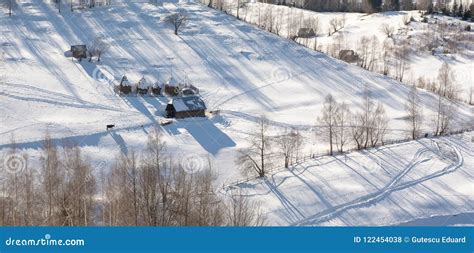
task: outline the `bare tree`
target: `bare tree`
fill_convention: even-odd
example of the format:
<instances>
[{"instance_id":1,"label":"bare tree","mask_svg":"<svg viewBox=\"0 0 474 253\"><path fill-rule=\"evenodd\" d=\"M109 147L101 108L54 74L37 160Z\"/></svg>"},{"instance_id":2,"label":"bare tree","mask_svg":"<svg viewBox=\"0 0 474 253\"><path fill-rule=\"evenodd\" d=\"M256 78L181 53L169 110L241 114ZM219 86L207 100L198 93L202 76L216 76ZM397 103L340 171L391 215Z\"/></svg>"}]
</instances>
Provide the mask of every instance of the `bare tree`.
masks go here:
<instances>
[{"instance_id":1,"label":"bare tree","mask_svg":"<svg viewBox=\"0 0 474 253\"><path fill-rule=\"evenodd\" d=\"M437 92L442 96L451 99L456 99L457 97L458 90L455 84L455 78L451 68L447 62L444 62L439 70L438 75L438 77L439 87Z\"/></svg>"},{"instance_id":2,"label":"bare tree","mask_svg":"<svg viewBox=\"0 0 474 253\"><path fill-rule=\"evenodd\" d=\"M72 226L83 226L92 225L94 221L93 219L96 209L96 207L94 199L96 191L96 184L95 177L91 174L93 173L92 168L84 159L81 154L80 148L75 145L64 149L63 167L66 175L65 180L66 180L61 197L61 213L63 216L63 225Z\"/></svg>"},{"instance_id":3,"label":"bare tree","mask_svg":"<svg viewBox=\"0 0 474 253\"><path fill-rule=\"evenodd\" d=\"M416 139L419 135L421 130L421 126L423 118L422 113L421 103L417 88L414 86L412 86L408 95L408 99L405 105L405 109L408 115L407 120L410 126L411 130L411 135L412 139Z\"/></svg>"},{"instance_id":4,"label":"bare tree","mask_svg":"<svg viewBox=\"0 0 474 253\"><path fill-rule=\"evenodd\" d=\"M271 142L271 138L268 133L268 120L263 116L258 119L257 126L253 133L249 134L249 139L250 147L239 151L239 162L244 168L248 170L255 171L260 177L264 177L268 168L270 162L268 158L269 158L271 150L270 148Z\"/></svg>"},{"instance_id":5,"label":"bare tree","mask_svg":"<svg viewBox=\"0 0 474 253\"><path fill-rule=\"evenodd\" d=\"M351 128L351 136L353 141L356 145L357 150L358 149L362 149L364 146L365 135L364 118L362 114L360 113L354 113L349 116Z\"/></svg>"},{"instance_id":6,"label":"bare tree","mask_svg":"<svg viewBox=\"0 0 474 253\"><path fill-rule=\"evenodd\" d=\"M372 116L368 127L370 127L370 135L367 137L370 139L370 143L372 147L374 147L380 143L383 145L384 143L385 135L387 134L388 126L388 118L385 111L384 106L380 103L379 102Z\"/></svg>"},{"instance_id":7,"label":"bare tree","mask_svg":"<svg viewBox=\"0 0 474 253\"><path fill-rule=\"evenodd\" d=\"M396 75L396 79L401 82L403 81L405 74L410 68L410 62L409 64L410 58L409 60L410 55L409 48L405 46L400 46L395 49L394 54L395 69Z\"/></svg>"},{"instance_id":8,"label":"bare tree","mask_svg":"<svg viewBox=\"0 0 474 253\"><path fill-rule=\"evenodd\" d=\"M92 62L93 57L97 57L97 61L100 62L101 58L102 55L110 48L110 44L108 43L107 42L104 36L97 36L89 47L88 52L89 58L89 62Z\"/></svg>"},{"instance_id":9,"label":"bare tree","mask_svg":"<svg viewBox=\"0 0 474 253\"><path fill-rule=\"evenodd\" d=\"M44 196L42 198L44 202L45 220L48 225L63 225L61 217L61 197L62 190L65 184L64 172L62 166L61 160L58 151L49 135L47 134L44 141L43 148L43 153L41 157L41 185Z\"/></svg>"},{"instance_id":10,"label":"bare tree","mask_svg":"<svg viewBox=\"0 0 474 253\"><path fill-rule=\"evenodd\" d=\"M395 31L395 28L387 23L383 23L380 28L383 33L389 38L392 38Z\"/></svg>"},{"instance_id":11,"label":"bare tree","mask_svg":"<svg viewBox=\"0 0 474 253\"><path fill-rule=\"evenodd\" d=\"M346 23L346 18L344 14L341 18L336 17L332 18L329 22L330 28L329 32L329 36L330 36L335 33L344 28Z\"/></svg>"},{"instance_id":12,"label":"bare tree","mask_svg":"<svg viewBox=\"0 0 474 253\"><path fill-rule=\"evenodd\" d=\"M299 139L301 138L300 134L297 131L293 130L285 129L285 130L282 134L275 138L275 141L278 147L278 152L284 159L284 164L285 168L288 168L291 162L297 151Z\"/></svg>"},{"instance_id":13,"label":"bare tree","mask_svg":"<svg viewBox=\"0 0 474 253\"><path fill-rule=\"evenodd\" d=\"M174 29L174 34L177 35L178 35L179 30L186 25L188 18L186 14L182 12L178 12L180 13L175 13L170 15L166 17L166 22L167 22L173 25Z\"/></svg>"},{"instance_id":14,"label":"bare tree","mask_svg":"<svg viewBox=\"0 0 474 253\"><path fill-rule=\"evenodd\" d=\"M264 225L265 220L263 215L260 209L259 205L251 201L243 195L242 191L240 189L238 190L231 191L230 195L227 200L226 207L227 225L232 226L260 226Z\"/></svg>"},{"instance_id":15,"label":"bare tree","mask_svg":"<svg viewBox=\"0 0 474 253\"><path fill-rule=\"evenodd\" d=\"M6 8L8 11L8 16L12 16L13 14L13 10L16 8L17 4L16 0L0 0L0 7Z\"/></svg>"},{"instance_id":16,"label":"bare tree","mask_svg":"<svg viewBox=\"0 0 474 253\"><path fill-rule=\"evenodd\" d=\"M474 104L473 99L473 94L474 88L472 87L470 87L469 94L469 104L472 105Z\"/></svg>"},{"instance_id":17,"label":"bare tree","mask_svg":"<svg viewBox=\"0 0 474 253\"><path fill-rule=\"evenodd\" d=\"M341 103L343 104L340 104L335 117L337 129L336 128L335 139L336 143L339 152L343 152L344 150L344 146L348 141L349 134L348 131L348 126L350 119L351 114L347 104Z\"/></svg>"},{"instance_id":18,"label":"bare tree","mask_svg":"<svg viewBox=\"0 0 474 253\"><path fill-rule=\"evenodd\" d=\"M383 44L382 63L383 61L382 68L382 74L386 76L390 74L390 66L392 51L393 51L392 42L387 39L386 39Z\"/></svg>"}]
</instances>

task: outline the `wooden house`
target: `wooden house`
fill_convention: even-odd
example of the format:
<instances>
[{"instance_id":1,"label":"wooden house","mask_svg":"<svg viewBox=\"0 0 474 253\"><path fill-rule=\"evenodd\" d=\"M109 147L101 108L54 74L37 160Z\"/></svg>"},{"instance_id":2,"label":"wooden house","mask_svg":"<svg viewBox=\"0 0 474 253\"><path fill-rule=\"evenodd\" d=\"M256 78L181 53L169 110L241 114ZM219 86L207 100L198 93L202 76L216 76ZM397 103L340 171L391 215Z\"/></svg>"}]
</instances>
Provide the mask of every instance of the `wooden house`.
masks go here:
<instances>
[{"instance_id":1,"label":"wooden house","mask_svg":"<svg viewBox=\"0 0 474 253\"><path fill-rule=\"evenodd\" d=\"M302 38L312 38L316 36L315 31L314 33L314 29L310 28L300 28L298 31L297 37Z\"/></svg>"},{"instance_id":2,"label":"wooden house","mask_svg":"<svg viewBox=\"0 0 474 253\"><path fill-rule=\"evenodd\" d=\"M175 97L167 104L166 109L166 118L177 118L198 117L205 117L205 113L206 107L204 101L198 96L186 96L182 97Z\"/></svg>"},{"instance_id":3,"label":"wooden house","mask_svg":"<svg viewBox=\"0 0 474 253\"><path fill-rule=\"evenodd\" d=\"M87 46L85 45L72 45L71 48L71 52L73 57L77 59L82 60L83 58L87 58Z\"/></svg>"}]
</instances>

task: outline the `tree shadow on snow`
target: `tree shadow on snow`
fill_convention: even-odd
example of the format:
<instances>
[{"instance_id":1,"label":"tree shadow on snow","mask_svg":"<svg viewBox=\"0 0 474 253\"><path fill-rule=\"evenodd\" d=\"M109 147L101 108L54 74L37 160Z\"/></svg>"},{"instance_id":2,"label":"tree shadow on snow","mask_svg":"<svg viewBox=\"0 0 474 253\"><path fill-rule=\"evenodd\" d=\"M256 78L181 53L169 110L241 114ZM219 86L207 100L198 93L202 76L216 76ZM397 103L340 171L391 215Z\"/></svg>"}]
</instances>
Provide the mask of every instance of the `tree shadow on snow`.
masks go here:
<instances>
[{"instance_id":1,"label":"tree shadow on snow","mask_svg":"<svg viewBox=\"0 0 474 253\"><path fill-rule=\"evenodd\" d=\"M189 118L178 120L174 123L164 127L167 132L173 135L177 135L180 133L178 129L184 129L208 152L213 155L217 154L221 149L236 146L236 143L226 134L216 127L214 123L210 119L206 118Z\"/></svg>"}]
</instances>

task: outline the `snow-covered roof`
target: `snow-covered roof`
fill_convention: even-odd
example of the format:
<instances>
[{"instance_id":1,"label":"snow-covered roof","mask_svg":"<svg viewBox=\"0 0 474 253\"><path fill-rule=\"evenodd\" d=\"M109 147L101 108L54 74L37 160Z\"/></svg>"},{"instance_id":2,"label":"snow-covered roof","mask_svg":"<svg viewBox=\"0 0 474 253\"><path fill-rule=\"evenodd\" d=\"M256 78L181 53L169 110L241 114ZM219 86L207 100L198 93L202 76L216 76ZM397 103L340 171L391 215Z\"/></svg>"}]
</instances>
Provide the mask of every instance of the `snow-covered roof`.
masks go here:
<instances>
[{"instance_id":1,"label":"snow-covered roof","mask_svg":"<svg viewBox=\"0 0 474 253\"><path fill-rule=\"evenodd\" d=\"M152 86L152 88L161 88L161 86L160 82L156 81Z\"/></svg>"},{"instance_id":2,"label":"snow-covered roof","mask_svg":"<svg viewBox=\"0 0 474 253\"><path fill-rule=\"evenodd\" d=\"M178 112L188 111L201 110L205 110L206 108L204 101L198 96L188 96L184 97L175 97L168 103L173 105L177 113Z\"/></svg>"},{"instance_id":3,"label":"snow-covered roof","mask_svg":"<svg viewBox=\"0 0 474 253\"><path fill-rule=\"evenodd\" d=\"M122 85L125 86L130 86L130 82L129 82L127 77L125 76L124 76L121 82Z\"/></svg>"}]
</instances>

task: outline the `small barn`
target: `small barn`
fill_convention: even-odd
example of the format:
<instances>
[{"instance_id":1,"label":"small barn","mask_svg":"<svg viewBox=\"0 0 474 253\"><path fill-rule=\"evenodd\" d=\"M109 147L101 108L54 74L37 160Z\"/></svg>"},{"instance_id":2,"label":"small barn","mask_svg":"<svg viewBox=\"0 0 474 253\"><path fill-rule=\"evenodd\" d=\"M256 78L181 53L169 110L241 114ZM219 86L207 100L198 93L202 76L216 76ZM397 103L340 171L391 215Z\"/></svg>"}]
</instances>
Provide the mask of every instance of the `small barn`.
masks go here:
<instances>
[{"instance_id":1,"label":"small barn","mask_svg":"<svg viewBox=\"0 0 474 253\"><path fill-rule=\"evenodd\" d=\"M314 29L310 28L300 28L298 31L297 37L298 36L300 38L312 38L316 36L315 31L314 33Z\"/></svg>"},{"instance_id":2,"label":"small barn","mask_svg":"<svg viewBox=\"0 0 474 253\"><path fill-rule=\"evenodd\" d=\"M198 117L205 117L205 113L206 107L204 101L198 96L187 96L183 97L175 97L167 104L166 109L166 118L177 118Z\"/></svg>"},{"instance_id":3,"label":"small barn","mask_svg":"<svg viewBox=\"0 0 474 253\"><path fill-rule=\"evenodd\" d=\"M85 45L72 45L71 48L71 52L73 57L80 60L83 58L87 58L87 46Z\"/></svg>"}]
</instances>

